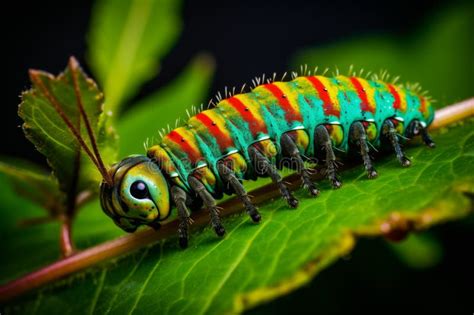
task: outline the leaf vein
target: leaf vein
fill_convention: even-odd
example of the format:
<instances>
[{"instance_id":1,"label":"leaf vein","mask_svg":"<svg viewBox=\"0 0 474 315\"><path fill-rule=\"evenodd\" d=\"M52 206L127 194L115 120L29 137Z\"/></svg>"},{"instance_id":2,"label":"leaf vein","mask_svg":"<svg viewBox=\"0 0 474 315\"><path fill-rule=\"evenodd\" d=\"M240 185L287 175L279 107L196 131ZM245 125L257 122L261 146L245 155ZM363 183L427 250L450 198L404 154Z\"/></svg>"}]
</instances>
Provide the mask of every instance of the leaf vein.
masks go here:
<instances>
[{"instance_id":1,"label":"leaf vein","mask_svg":"<svg viewBox=\"0 0 474 315\"><path fill-rule=\"evenodd\" d=\"M163 254L163 249L165 241L163 241L160 245L160 255L158 261L148 275L139 292L131 309L128 314L131 315L135 311L137 306L138 306L139 302L142 297L149 282L153 275L156 271L158 267L161 263Z\"/></svg>"},{"instance_id":2,"label":"leaf vein","mask_svg":"<svg viewBox=\"0 0 474 315\"><path fill-rule=\"evenodd\" d=\"M214 292L206 299L206 303L203 308L201 314L205 314L206 313L218 292L219 292L241 262L249 250L254 241L268 223L272 220L273 216L276 211L272 211L271 217L266 220L262 225L246 243L246 245L234 262L225 274L222 279L219 283L215 288Z\"/></svg>"},{"instance_id":3,"label":"leaf vein","mask_svg":"<svg viewBox=\"0 0 474 315\"><path fill-rule=\"evenodd\" d=\"M108 307L105 313L106 315L109 314L117 298L120 291L120 290L123 286L131 277L136 271L142 262L144 258L148 253L149 251L149 246L143 253L138 261L134 266L128 275L118 284L113 296L110 300L109 306Z\"/></svg>"},{"instance_id":4,"label":"leaf vein","mask_svg":"<svg viewBox=\"0 0 474 315\"><path fill-rule=\"evenodd\" d=\"M93 314L95 310L100 294L103 289L104 284L106 275L107 274L107 270L105 267L102 271L99 281L99 283L96 290L92 301L91 308L89 314Z\"/></svg>"}]
</instances>

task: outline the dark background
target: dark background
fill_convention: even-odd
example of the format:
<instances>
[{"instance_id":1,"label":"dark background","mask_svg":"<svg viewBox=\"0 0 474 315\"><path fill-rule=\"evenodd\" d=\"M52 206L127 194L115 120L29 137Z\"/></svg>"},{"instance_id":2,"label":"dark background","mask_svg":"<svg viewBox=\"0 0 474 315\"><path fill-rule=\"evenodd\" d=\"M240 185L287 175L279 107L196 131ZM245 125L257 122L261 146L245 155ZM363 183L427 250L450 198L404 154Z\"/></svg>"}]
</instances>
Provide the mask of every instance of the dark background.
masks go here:
<instances>
[{"instance_id":1,"label":"dark background","mask_svg":"<svg viewBox=\"0 0 474 315\"><path fill-rule=\"evenodd\" d=\"M197 52L207 51L216 58L217 70L212 90L241 84L262 73L281 73L288 70L290 58L304 47L313 47L368 34L408 35L434 12L453 4L453 1L295 1L186 1L183 10L184 29L177 44L163 62L159 77L146 84L138 98L164 85L177 75ZM445 251L444 261L436 267L420 271L406 268L381 241L362 241L349 260L342 260L321 274L309 286L279 300L253 310L254 314L295 312L352 314L356 312L373 313L404 313L408 312L473 314L474 310L474 261L473 257L474 239L472 234L473 219L434 228L432 233L441 240ZM56 73L63 69L69 55L75 55L87 69L84 58L87 47L85 37L88 28L92 2L82 1L51 3L40 1L28 3L15 1L2 9L2 47L7 56L3 58L2 110L0 117L3 137L0 154L21 157L43 163L43 158L24 137L20 127L21 121L16 114L20 91L29 88L28 68L37 68Z\"/></svg>"}]
</instances>

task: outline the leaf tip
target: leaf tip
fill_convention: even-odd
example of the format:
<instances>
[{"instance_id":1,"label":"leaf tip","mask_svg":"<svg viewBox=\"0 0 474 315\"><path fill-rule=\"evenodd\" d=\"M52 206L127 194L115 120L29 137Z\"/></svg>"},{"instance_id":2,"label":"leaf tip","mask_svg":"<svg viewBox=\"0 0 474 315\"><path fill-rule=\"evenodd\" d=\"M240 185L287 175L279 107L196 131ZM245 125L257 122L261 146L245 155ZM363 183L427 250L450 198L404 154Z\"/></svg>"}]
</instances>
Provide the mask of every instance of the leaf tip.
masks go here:
<instances>
[{"instance_id":1,"label":"leaf tip","mask_svg":"<svg viewBox=\"0 0 474 315\"><path fill-rule=\"evenodd\" d=\"M46 79L53 80L54 78L55 77L51 74L47 72L41 70L33 69L29 69L28 74L29 72L30 81L35 85L43 83L41 77L45 77Z\"/></svg>"},{"instance_id":2,"label":"leaf tip","mask_svg":"<svg viewBox=\"0 0 474 315\"><path fill-rule=\"evenodd\" d=\"M78 70L78 68L80 68L79 62L78 61L75 56L70 56L69 59L68 63L71 70L76 71L74 70Z\"/></svg>"},{"instance_id":3,"label":"leaf tip","mask_svg":"<svg viewBox=\"0 0 474 315\"><path fill-rule=\"evenodd\" d=\"M40 76L41 72L40 70L33 69L29 69L29 71L28 71L30 79L32 82Z\"/></svg>"}]
</instances>

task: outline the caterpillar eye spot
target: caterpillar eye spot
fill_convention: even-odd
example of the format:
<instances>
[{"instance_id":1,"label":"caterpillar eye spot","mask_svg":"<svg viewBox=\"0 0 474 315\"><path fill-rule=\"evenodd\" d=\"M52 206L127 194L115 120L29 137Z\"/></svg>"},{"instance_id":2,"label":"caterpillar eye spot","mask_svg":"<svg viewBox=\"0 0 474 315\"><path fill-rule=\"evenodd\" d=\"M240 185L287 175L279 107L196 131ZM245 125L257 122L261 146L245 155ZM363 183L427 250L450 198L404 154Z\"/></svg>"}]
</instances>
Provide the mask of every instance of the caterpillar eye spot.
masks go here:
<instances>
[{"instance_id":1,"label":"caterpillar eye spot","mask_svg":"<svg viewBox=\"0 0 474 315\"><path fill-rule=\"evenodd\" d=\"M143 199L147 198L149 193L148 190L147 186L143 181L139 180L133 183L130 188L130 192L133 197L137 199Z\"/></svg>"}]
</instances>

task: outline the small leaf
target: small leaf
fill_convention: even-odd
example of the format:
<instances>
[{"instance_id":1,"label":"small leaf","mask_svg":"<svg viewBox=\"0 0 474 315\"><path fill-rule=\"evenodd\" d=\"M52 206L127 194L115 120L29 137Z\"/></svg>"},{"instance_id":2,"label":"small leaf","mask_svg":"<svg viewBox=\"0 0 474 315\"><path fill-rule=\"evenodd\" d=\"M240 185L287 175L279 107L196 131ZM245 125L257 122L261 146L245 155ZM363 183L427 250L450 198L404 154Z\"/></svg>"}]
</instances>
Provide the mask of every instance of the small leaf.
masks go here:
<instances>
[{"instance_id":1,"label":"small leaf","mask_svg":"<svg viewBox=\"0 0 474 315\"><path fill-rule=\"evenodd\" d=\"M66 70L57 77L45 72L34 70L30 70L30 77L33 84L32 89L22 94L22 102L19 108L19 115L24 120L23 129L26 136L47 159L58 181L61 191L67 194L69 202L75 202L76 195L83 190L93 190L97 189L100 178L97 167L83 153L84 148L79 145L78 138L74 136L73 128L78 132L77 136L89 147L90 154L94 154L93 146L90 140L84 119L80 114L79 103L83 104L84 116L88 119L99 150L103 158L107 161L113 158L115 153L114 142L115 137L112 129L106 126L106 119L102 113L103 95L93 80L86 76L73 57L72 57Z\"/></svg>"},{"instance_id":2,"label":"small leaf","mask_svg":"<svg viewBox=\"0 0 474 315\"><path fill-rule=\"evenodd\" d=\"M214 69L214 63L210 56L206 55L197 55L180 76L167 86L142 100L123 115L118 125L118 132L122 136L120 140L120 156L124 156L143 152L143 144L147 138L150 144L153 144L158 136L159 127L173 126L174 128L177 115L181 115L181 123L187 119L186 113L186 109L190 109L191 105L199 105L207 94Z\"/></svg>"},{"instance_id":3,"label":"small leaf","mask_svg":"<svg viewBox=\"0 0 474 315\"><path fill-rule=\"evenodd\" d=\"M174 0L141 0L125 1L99 0L94 8L89 35L89 60L96 77L107 95L106 111L119 112L119 108L126 100L135 95L141 85L158 73L160 60L168 51L177 38L181 29L181 23L179 17L180 1Z\"/></svg>"},{"instance_id":4,"label":"small leaf","mask_svg":"<svg viewBox=\"0 0 474 315\"><path fill-rule=\"evenodd\" d=\"M57 181L53 178L49 172L29 162L16 159L3 159L0 163L0 172L8 176L12 182L14 188L17 193L25 198L27 198L41 207L49 211L50 215L54 216L64 211L63 202L61 201L65 198L64 194L60 192Z\"/></svg>"}]
</instances>

